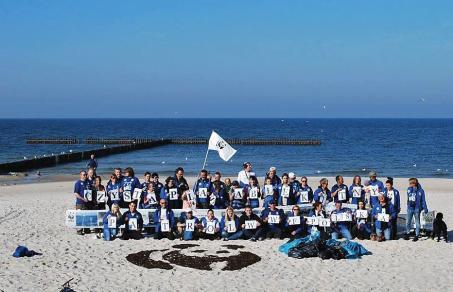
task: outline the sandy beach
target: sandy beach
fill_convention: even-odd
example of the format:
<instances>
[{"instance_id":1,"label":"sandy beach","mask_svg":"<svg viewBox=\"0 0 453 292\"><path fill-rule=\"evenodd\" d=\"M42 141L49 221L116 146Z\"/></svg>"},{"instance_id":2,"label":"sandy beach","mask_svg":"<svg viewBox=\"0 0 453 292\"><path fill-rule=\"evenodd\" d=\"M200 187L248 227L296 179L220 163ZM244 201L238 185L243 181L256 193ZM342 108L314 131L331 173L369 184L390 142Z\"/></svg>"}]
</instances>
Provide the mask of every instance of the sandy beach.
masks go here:
<instances>
[{"instance_id":1,"label":"sandy beach","mask_svg":"<svg viewBox=\"0 0 453 292\"><path fill-rule=\"evenodd\" d=\"M286 241L270 240L262 242L237 241L233 243L245 246L240 250L251 252L262 258L259 262L237 271L221 271L222 262L215 264L212 271L203 271L174 265L172 270L148 269L131 264L126 258L128 254L149 250L176 249L171 247L182 242L164 240L158 241L148 238L138 241L120 241L107 242L94 238L93 234L80 236L73 230L65 226L65 211L74 207L73 181L58 181L0 186L0 291L58 291L61 284L74 277L71 287L77 291L99 291L103 290L142 291L207 290L226 291L273 291L277 290L340 291L426 291L430 290L453 291L453 244L424 239L417 242L400 240L381 243L368 241L360 241L372 254L357 260L323 260L316 258L297 260L278 252L278 246ZM453 180L427 178L419 180L426 192L429 209L443 212L448 226L453 227L453 205L451 199ZM221 241L196 241L203 254L216 254L225 243ZM15 258L11 255L19 243L43 254L30 258ZM397 178L394 185L401 191L402 213L405 213L407 179ZM311 187L315 187L318 177L309 179ZM151 256L158 260L162 253L158 251ZM350 184L352 178L345 178L346 184ZM191 177L189 181L192 185L195 179ZM231 254L239 252L230 249ZM450 230L450 240L453 235Z\"/></svg>"}]
</instances>

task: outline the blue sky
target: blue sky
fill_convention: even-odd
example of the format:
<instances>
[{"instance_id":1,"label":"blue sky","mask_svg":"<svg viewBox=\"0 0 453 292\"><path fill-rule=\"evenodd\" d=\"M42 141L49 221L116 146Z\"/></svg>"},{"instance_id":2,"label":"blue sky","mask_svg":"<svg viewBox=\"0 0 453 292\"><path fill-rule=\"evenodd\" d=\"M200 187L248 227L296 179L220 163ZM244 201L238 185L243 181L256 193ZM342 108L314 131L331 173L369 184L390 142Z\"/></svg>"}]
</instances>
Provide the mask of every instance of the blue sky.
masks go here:
<instances>
[{"instance_id":1,"label":"blue sky","mask_svg":"<svg viewBox=\"0 0 453 292\"><path fill-rule=\"evenodd\" d=\"M169 1L42 1L0 0L0 118L36 117L169 117L390 117L453 117L453 1Z\"/></svg>"}]
</instances>

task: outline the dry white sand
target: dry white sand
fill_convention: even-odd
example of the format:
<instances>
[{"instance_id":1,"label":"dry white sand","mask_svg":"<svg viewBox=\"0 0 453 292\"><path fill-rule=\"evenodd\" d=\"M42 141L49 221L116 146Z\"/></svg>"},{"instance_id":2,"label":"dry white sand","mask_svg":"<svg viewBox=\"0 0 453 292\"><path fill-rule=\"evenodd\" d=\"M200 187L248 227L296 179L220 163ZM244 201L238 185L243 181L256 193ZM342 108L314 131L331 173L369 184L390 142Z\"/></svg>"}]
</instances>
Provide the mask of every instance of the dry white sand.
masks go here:
<instances>
[{"instance_id":1,"label":"dry white sand","mask_svg":"<svg viewBox=\"0 0 453 292\"><path fill-rule=\"evenodd\" d=\"M52 182L48 183L26 184L0 187L0 291L57 291L62 283L73 277L72 287L77 291L138 291L208 290L251 291L299 290L318 291L339 290L411 291L453 291L453 244L422 239L418 242L400 240L380 243L368 241L360 242L373 253L358 260L350 260L292 259L278 252L278 246L285 241L273 240L261 242L238 241L233 243L245 245L244 251L253 252L262 258L260 262L238 271L221 271L217 265L213 271L203 271L176 266L171 270L148 269L136 266L125 260L128 254L144 250L170 248L181 241L144 239L139 241L121 241L105 242L90 235L78 236L74 230L65 227L65 210L73 208L74 200L72 194L73 182ZM426 191L429 210L443 211L447 225L453 227L453 206L452 201L453 180L441 179L420 179ZM44 254L30 258L15 258L11 255L19 243ZM212 253L221 249L222 241L198 241L199 247ZM404 213L406 200L405 191L407 179L396 179L396 187L401 190ZM316 186L317 179L310 178L311 185ZM347 177L346 182L350 183L351 179Z\"/></svg>"}]
</instances>

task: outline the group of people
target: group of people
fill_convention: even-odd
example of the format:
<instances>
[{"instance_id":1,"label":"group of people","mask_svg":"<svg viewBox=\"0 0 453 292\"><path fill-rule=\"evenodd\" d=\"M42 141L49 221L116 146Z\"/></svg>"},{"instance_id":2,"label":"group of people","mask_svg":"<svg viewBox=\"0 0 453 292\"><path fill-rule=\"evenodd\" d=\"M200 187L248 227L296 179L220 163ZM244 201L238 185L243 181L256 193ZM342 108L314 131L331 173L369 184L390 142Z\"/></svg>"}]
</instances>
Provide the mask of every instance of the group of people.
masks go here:
<instances>
[{"instance_id":1,"label":"group of people","mask_svg":"<svg viewBox=\"0 0 453 292\"><path fill-rule=\"evenodd\" d=\"M294 173L284 173L278 177L276 167L271 167L265 176L264 185L260 185L250 162L245 162L236 180L226 179L222 181L221 173L217 172L212 175L205 170L201 170L198 179L191 188L184 176L184 169L180 167L175 170L174 176L167 177L163 183L159 181L159 174L146 172L142 183L135 175L134 170L130 167L123 169L115 168L106 186L102 185L102 178L96 175L94 167L80 171L80 178L75 184L76 209L109 209L104 218L104 239L109 240L118 235L118 226L124 225L122 232L122 239L141 238L143 230L143 217L136 209L155 209L153 221L155 227L154 236L157 240L164 237L171 239L178 238L189 240L200 238L232 240L242 238L253 240L261 240L266 238L303 237L315 227L326 237L351 239L355 237L362 239L368 238L379 241L397 239L397 217L401 210L400 193L394 186L392 178L388 178L384 183L377 179L377 172L369 172L369 179L362 183L361 176L355 176L350 186L345 185L342 175L336 176L334 185L329 189L329 181L325 178L321 179L317 188L313 190L309 185L307 177L303 176L298 180ZM414 241L418 240L420 233L420 221L421 211L428 212L424 191L416 178L411 178L407 190L407 214L405 239L409 239L413 218L416 226ZM193 212L196 208L209 210L200 218L195 217ZM225 215L217 219L214 215L216 209L225 209ZM330 203L335 204L335 209L326 215L325 206ZM305 208L310 205L314 207L307 213L303 214L301 207ZM182 209L181 215L176 218L173 209ZM261 209L260 216L253 213L253 209ZM240 217L234 213L239 208L243 211ZM286 214L280 206L289 206ZM123 215L119 210L123 208L129 208ZM77 230L81 235L89 230Z\"/></svg>"}]
</instances>

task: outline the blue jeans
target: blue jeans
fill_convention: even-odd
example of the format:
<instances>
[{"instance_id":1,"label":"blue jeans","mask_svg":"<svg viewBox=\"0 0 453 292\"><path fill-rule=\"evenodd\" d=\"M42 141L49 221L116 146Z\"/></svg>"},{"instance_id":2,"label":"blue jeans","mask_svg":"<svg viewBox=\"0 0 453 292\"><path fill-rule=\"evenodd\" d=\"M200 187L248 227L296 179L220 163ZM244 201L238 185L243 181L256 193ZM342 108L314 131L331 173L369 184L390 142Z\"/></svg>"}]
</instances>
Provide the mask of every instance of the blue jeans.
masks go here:
<instances>
[{"instance_id":1,"label":"blue jeans","mask_svg":"<svg viewBox=\"0 0 453 292\"><path fill-rule=\"evenodd\" d=\"M412 229L412 221L413 217L415 217L416 231L416 236L419 236L420 232L420 216L421 210L417 210L409 209L407 210L406 227L406 233L409 234L411 229Z\"/></svg>"},{"instance_id":2,"label":"blue jeans","mask_svg":"<svg viewBox=\"0 0 453 292\"><path fill-rule=\"evenodd\" d=\"M389 227L385 229L384 230L376 228L376 234L379 238L382 234L383 232L385 240L390 240L391 238L391 227Z\"/></svg>"},{"instance_id":3,"label":"blue jeans","mask_svg":"<svg viewBox=\"0 0 453 292\"><path fill-rule=\"evenodd\" d=\"M107 241L113 240L114 236L115 238L117 234L117 229L113 228L104 228L103 230L104 240Z\"/></svg>"},{"instance_id":4,"label":"blue jeans","mask_svg":"<svg viewBox=\"0 0 453 292\"><path fill-rule=\"evenodd\" d=\"M225 231L222 232L222 238L228 238L230 240L236 240L241 238L243 234L242 230L240 230L233 233L229 233Z\"/></svg>"},{"instance_id":5,"label":"blue jeans","mask_svg":"<svg viewBox=\"0 0 453 292\"><path fill-rule=\"evenodd\" d=\"M183 240L187 241L192 240L194 239L194 235L193 237L194 231L184 231L183 234Z\"/></svg>"},{"instance_id":6,"label":"blue jeans","mask_svg":"<svg viewBox=\"0 0 453 292\"><path fill-rule=\"evenodd\" d=\"M369 225L365 223L361 223L363 224L359 224L358 227L359 230L362 231L366 232L367 235L370 235L372 233L371 229Z\"/></svg>"},{"instance_id":7,"label":"blue jeans","mask_svg":"<svg viewBox=\"0 0 453 292\"><path fill-rule=\"evenodd\" d=\"M347 227L343 225L339 225L336 229L338 230L333 230L331 234L331 238L334 239L338 239L340 234L341 234L343 238L350 240L352 239L352 236L350 232Z\"/></svg>"}]
</instances>

